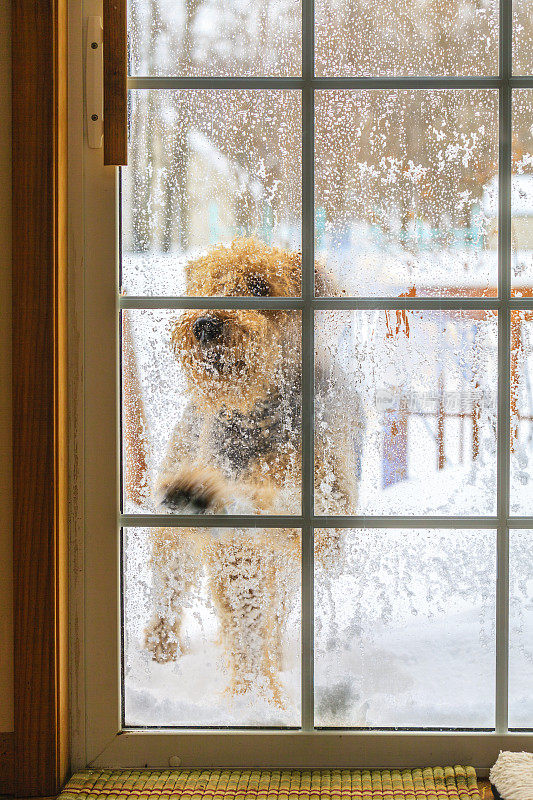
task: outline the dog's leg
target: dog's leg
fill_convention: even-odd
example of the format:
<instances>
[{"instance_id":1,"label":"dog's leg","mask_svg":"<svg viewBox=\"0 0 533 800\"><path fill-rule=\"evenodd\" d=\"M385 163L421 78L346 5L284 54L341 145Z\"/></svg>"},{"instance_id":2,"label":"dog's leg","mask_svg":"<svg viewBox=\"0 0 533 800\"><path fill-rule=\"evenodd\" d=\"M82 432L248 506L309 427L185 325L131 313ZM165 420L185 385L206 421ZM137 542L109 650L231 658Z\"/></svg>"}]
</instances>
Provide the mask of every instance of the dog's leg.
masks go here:
<instances>
[{"instance_id":1,"label":"dog's leg","mask_svg":"<svg viewBox=\"0 0 533 800\"><path fill-rule=\"evenodd\" d=\"M272 652L273 634L276 624L276 605L278 600L274 586L277 579L271 554L264 554L254 541L243 539L233 538L213 544L209 549L209 562L211 590L221 625L221 632L230 674L229 692L240 694L253 690L269 693L276 704L281 705L282 692L276 672L278 653Z\"/></svg>"},{"instance_id":2,"label":"dog's leg","mask_svg":"<svg viewBox=\"0 0 533 800\"><path fill-rule=\"evenodd\" d=\"M231 491L228 482L217 466L215 457L210 448L210 423L190 402L174 428L152 492L154 505L175 513L189 514L226 513L231 497Z\"/></svg>"},{"instance_id":3,"label":"dog's leg","mask_svg":"<svg viewBox=\"0 0 533 800\"><path fill-rule=\"evenodd\" d=\"M161 663L174 660L184 651L181 631L183 608L191 588L198 576L199 570L199 562L193 545L194 541L188 530L166 529L154 529L152 556L154 611L151 619L145 631L145 648L152 652L153 659Z\"/></svg>"}]
</instances>

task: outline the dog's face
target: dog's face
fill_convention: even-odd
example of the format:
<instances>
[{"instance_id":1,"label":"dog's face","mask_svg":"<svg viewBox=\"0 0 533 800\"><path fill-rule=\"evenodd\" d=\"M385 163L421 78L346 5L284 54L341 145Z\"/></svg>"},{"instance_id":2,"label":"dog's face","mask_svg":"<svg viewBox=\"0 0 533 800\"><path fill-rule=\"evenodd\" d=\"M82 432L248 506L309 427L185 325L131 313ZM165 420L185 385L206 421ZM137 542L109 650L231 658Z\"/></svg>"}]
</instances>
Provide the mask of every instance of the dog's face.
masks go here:
<instances>
[{"instance_id":1,"label":"dog's face","mask_svg":"<svg viewBox=\"0 0 533 800\"><path fill-rule=\"evenodd\" d=\"M291 380L300 367L300 336L299 313L295 311L265 310L186 310L172 328L172 347L183 368L196 404L201 407L215 411L223 407L245 413L272 389L283 390L283 381ZM220 245L205 256L189 264L187 268L188 295L196 296L254 297L298 296L300 292L300 254L290 254L253 240L239 240L226 247Z\"/></svg>"},{"instance_id":2,"label":"dog's face","mask_svg":"<svg viewBox=\"0 0 533 800\"><path fill-rule=\"evenodd\" d=\"M187 292L188 296L207 297L297 297L301 295L301 254L291 253L265 244L255 239L238 239L227 245L217 245L204 256L188 263L186 270Z\"/></svg>"}]
</instances>

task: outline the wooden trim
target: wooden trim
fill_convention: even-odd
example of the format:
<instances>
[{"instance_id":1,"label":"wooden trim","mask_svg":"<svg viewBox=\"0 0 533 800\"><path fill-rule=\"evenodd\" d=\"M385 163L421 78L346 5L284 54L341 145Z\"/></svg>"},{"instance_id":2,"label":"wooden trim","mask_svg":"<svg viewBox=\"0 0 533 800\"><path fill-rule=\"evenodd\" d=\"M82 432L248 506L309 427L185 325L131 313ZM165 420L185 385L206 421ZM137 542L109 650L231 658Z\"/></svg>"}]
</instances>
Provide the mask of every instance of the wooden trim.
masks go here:
<instances>
[{"instance_id":1,"label":"wooden trim","mask_svg":"<svg viewBox=\"0 0 533 800\"><path fill-rule=\"evenodd\" d=\"M14 756L16 767L14 791L17 796L50 796L57 792L68 771L67 684L67 626L66 425L65 375L66 353L66 129L67 17L66 0L20 0L12 4L13 132L13 399L14 661L15 685Z\"/></svg>"},{"instance_id":2,"label":"wooden trim","mask_svg":"<svg viewBox=\"0 0 533 800\"><path fill-rule=\"evenodd\" d=\"M127 165L127 23L126 0L103 0L103 59L104 83L104 165Z\"/></svg>"},{"instance_id":3,"label":"wooden trim","mask_svg":"<svg viewBox=\"0 0 533 800\"><path fill-rule=\"evenodd\" d=\"M14 734L11 732L0 732L0 795L11 795L14 791L14 777L13 773L14 763Z\"/></svg>"}]
</instances>

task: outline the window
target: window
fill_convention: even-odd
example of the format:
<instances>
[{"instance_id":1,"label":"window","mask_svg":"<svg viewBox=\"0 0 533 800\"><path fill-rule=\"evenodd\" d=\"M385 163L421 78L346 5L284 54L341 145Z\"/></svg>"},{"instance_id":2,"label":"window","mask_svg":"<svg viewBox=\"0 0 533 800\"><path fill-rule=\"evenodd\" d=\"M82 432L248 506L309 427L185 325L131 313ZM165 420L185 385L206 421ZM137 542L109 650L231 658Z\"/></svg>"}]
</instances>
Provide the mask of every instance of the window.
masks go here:
<instances>
[{"instance_id":1,"label":"window","mask_svg":"<svg viewBox=\"0 0 533 800\"><path fill-rule=\"evenodd\" d=\"M335 0L220 3L216 0L129 0L129 162L120 174L120 191L96 169L87 182L108 187L108 200L89 216L103 225L102 239L114 243L113 203L120 209L120 279L117 293L121 349L121 426L120 555L96 533L87 567L118 593L117 580L97 568L96 540L120 570L120 624L104 635L105 612L92 588L88 627L102 645L121 638L120 698L115 678L99 694L97 678L88 680L95 707L111 702L115 723L125 735L110 759L126 761L148 729L161 735L148 752L167 753L183 728L220 741L233 730L286 734L371 731L375 747L402 732L466 733L481 762L489 757L491 734L506 737L533 730L531 669L533 552L531 499L533 423L531 317L533 312L532 23L524 1L482 0L455 2ZM94 469L93 497L104 478Z\"/></svg>"}]
</instances>

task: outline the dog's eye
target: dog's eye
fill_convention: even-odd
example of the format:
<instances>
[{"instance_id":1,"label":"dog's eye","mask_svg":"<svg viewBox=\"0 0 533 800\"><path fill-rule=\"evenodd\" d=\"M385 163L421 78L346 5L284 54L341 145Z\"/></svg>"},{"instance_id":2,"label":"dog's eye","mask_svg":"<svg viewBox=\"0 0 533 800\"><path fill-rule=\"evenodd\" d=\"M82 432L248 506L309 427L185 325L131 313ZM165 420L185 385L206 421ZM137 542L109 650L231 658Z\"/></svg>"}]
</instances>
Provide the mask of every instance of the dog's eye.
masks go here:
<instances>
[{"instance_id":1,"label":"dog's eye","mask_svg":"<svg viewBox=\"0 0 533 800\"><path fill-rule=\"evenodd\" d=\"M261 276L257 274L252 274L247 277L247 285L249 290L252 295L261 297L270 296L270 287L266 280Z\"/></svg>"}]
</instances>

